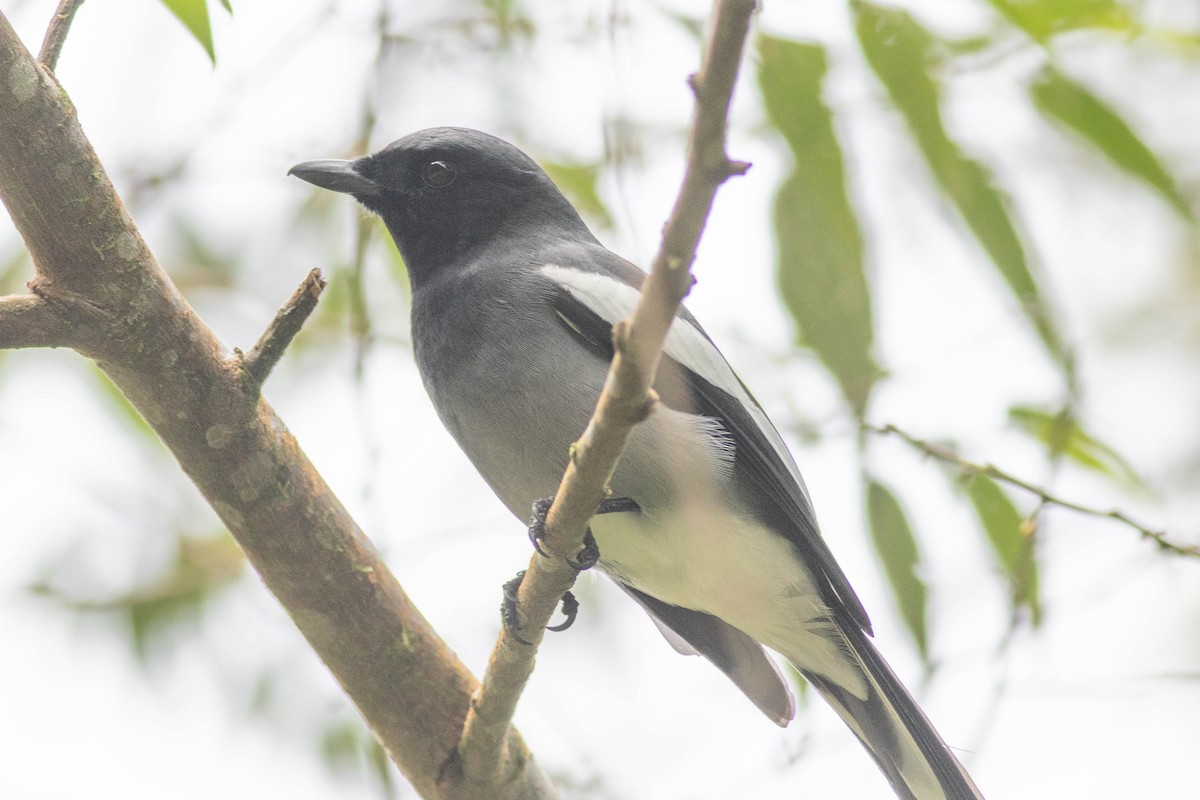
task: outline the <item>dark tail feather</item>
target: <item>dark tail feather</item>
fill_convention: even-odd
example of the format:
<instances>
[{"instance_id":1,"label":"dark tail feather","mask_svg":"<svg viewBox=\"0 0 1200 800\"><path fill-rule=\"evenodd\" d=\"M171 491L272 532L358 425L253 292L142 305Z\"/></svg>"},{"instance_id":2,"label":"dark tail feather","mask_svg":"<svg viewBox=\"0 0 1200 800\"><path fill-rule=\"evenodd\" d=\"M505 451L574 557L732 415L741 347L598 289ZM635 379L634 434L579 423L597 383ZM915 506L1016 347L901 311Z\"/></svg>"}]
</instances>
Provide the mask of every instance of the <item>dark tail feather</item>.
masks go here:
<instances>
[{"instance_id":1,"label":"dark tail feather","mask_svg":"<svg viewBox=\"0 0 1200 800\"><path fill-rule=\"evenodd\" d=\"M875 647L860 629L847 630L848 642L858 656L870 678L869 696L864 701L819 675L804 673L806 677L842 718L863 743L902 800L984 800L982 795L970 777Z\"/></svg>"},{"instance_id":2,"label":"dark tail feather","mask_svg":"<svg viewBox=\"0 0 1200 800\"><path fill-rule=\"evenodd\" d=\"M785 726L794 718L795 704L787 684L773 660L767 656L760 644L746 634L712 615L668 604L619 582L619 586L644 608L676 651L687 655L698 654L707 658L731 679L746 696L776 724Z\"/></svg>"}]
</instances>

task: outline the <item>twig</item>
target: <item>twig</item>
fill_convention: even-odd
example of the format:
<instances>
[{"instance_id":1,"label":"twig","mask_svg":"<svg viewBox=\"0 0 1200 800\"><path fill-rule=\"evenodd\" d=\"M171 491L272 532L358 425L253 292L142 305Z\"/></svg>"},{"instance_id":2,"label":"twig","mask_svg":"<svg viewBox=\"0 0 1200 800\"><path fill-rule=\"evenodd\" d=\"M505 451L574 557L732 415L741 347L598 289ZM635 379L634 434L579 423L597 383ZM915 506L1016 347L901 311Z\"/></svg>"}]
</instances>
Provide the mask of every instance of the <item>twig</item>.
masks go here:
<instances>
[{"instance_id":1,"label":"twig","mask_svg":"<svg viewBox=\"0 0 1200 800\"><path fill-rule=\"evenodd\" d=\"M1102 509L1063 499L1043 487L1033 484L989 463L983 464L964 459L951 449L916 437L891 424L876 426L866 424L863 429L875 434L900 438L924 454L955 466L968 473L979 474L1022 490L1037 497L1041 506L1053 506L1069 510L1092 517L1116 521L1138 532L1142 538L1151 540L1162 550L1176 555L1200 557L1200 546L1180 543L1172 540L1166 531L1151 528L1118 509Z\"/></svg>"},{"instance_id":2,"label":"twig","mask_svg":"<svg viewBox=\"0 0 1200 800\"><path fill-rule=\"evenodd\" d=\"M52 72L55 70L58 58L65 43L66 37L76 12L85 0L61 0L59 5L47 29L38 58L40 63Z\"/></svg>"},{"instance_id":3,"label":"twig","mask_svg":"<svg viewBox=\"0 0 1200 800\"><path fill-rule=\"evenodd\" d=\"M317 304L319 297L327 283L319 269L312 269L278 312L252 349L243 357L242 368L247 378L249 394L257 395L266 379Z\"/></svg>"},{"instance_id":4,"label":"twig","mask_svg":"<svg viewBox=\"0 0 1200 800\"><path fill-rule=\"evenodd\" d=\"M511 768L506 747L509 725L518 700L532 670L536 648L562 594L572 586L577 573L563 559L579 552L588 522L603 496L631 428L652 410L656 398L651 387L665 336L692 281L690 267L718 186L730 176L744 172L750 165L731 161L725 153L726 119L755 0L717 0L700 72L689 80L697 100L689 137L686 173L641 299L631 318L613 326L615 355L594 415L579 441L572 448L571 458L548 515L544 546L555 558L533 555L516 599L523 633L532 646L519 643L503 627L482 682L472 698L459 747L458 767L469 782L502 782Z\"/></svg>"}]
</instances>

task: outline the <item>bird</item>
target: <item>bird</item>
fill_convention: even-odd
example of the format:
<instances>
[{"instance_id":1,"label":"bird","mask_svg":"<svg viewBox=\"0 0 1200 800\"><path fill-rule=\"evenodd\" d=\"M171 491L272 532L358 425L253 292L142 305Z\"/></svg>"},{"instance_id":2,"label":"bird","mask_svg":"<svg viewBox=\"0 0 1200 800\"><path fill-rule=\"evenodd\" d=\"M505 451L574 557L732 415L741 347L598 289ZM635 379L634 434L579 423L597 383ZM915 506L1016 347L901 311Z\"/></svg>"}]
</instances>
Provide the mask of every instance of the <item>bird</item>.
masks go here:
<instances>
[{"instance_id":1,"label":"bird","mask_svg":"<svg viewBox=\"0 0 1200 800\"><path fill-rule=\"evenodd\" d=\"M965 800L983 795L875 646L870 619L818 528L812 501L795 461L774 425L693 315L683 306L671 324L656 382L658 409L634 428L609 486L624 503L591 519L590 530L599 552L596 566L643 608L676 651L707 657L772 721L784 727L795 717L794 696L767 648L789 661L844 720L902 800ZM400 250L411 283L411 329L415 360L425 388L443 424L499 499L519 520L556 491L574 443L591 417L613 355L612 327L632 312L647 274L600 243L570 202L532 158L503 139L468 128L439 127L416 131L361 159L303 161L288 173L319 187L349 195L381 219Z\"/></svg>"}]
</instances>

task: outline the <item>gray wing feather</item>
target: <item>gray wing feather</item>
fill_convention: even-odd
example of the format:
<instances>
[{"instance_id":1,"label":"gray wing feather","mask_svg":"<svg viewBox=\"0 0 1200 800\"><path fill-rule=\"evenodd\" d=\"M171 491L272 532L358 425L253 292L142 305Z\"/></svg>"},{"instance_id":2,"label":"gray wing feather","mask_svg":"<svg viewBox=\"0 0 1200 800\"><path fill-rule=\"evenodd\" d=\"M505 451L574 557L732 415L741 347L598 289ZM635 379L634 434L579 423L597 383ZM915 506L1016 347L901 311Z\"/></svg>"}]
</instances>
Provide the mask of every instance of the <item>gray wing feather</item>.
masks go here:
<instances>
[{"instance_id":1,"label":"gray wing feather","mask_svg":"<svg viewBox=\"0 0 1200 800\"><path fill-rule=\"evenodd\" d=\"M755 705L780 726L786 726L794 716L794 700L776 664L767 655L760 644L744 633L712 615L667 604L617 581L618 585L644 608L668 641L680 653L702 655L725 673Z\"/></svg>"}]
</instances>

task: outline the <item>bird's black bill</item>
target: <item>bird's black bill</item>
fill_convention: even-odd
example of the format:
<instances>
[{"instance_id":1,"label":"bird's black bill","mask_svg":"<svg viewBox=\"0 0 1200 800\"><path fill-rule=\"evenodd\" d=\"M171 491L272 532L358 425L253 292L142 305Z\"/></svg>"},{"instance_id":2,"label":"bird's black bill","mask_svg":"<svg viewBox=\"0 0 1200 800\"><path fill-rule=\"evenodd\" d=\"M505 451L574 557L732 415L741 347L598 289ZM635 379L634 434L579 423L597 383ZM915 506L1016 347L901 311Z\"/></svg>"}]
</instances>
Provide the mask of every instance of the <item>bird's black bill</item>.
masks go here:
<instances>
[{"instance_id":1,"label":"bird's black bill","mask_svg":"<svg viewBox=\"0 0 1200 800\"><path fill-rule=\"evenodd\" d=\"M380 194L380 190L374 182L358 173L354 168L352 161L328 159L303 162L292 167L287 173L319 187L338 192L361 196L374 196Z\"/></svg>"}]
</instances>

